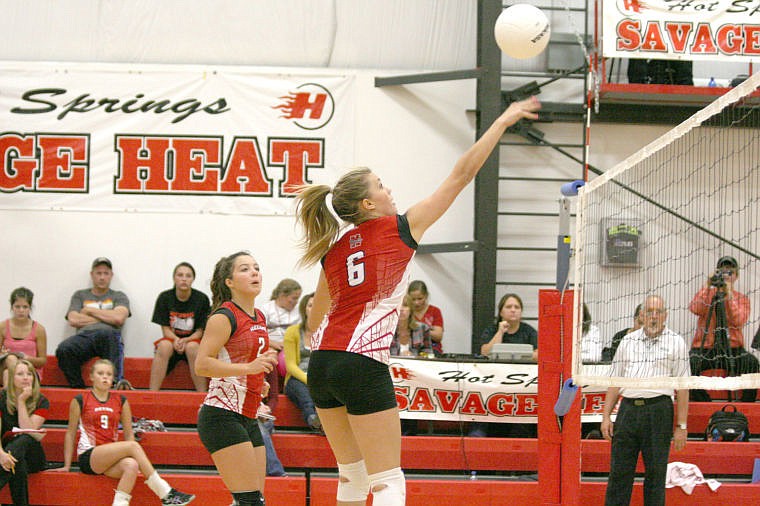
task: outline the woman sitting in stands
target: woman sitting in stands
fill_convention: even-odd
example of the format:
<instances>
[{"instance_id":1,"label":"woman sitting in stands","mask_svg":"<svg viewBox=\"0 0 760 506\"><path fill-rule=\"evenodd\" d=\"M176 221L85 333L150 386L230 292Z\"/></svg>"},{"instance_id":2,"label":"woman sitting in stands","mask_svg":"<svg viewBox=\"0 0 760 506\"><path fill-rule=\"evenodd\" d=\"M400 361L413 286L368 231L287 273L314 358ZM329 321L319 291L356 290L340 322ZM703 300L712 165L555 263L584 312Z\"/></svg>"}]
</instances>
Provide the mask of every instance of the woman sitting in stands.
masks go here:
<instances>
[{"instance_id":1,"label":"woman sitting in stands","mask_svg":"<svg viewBox=\"0 0 760 506\"><path fill-rule=\"evenodd\" d=\"M391 356L434 356L433 343L431 336L431 327L425 323L418 321L413 315L411 309L412 302L411 297L407 294L403 299L399 311L399 318L398 323L394 337L390 345L390 352Z\"/></svg>"},{"instance_id":2,"label":"woman sitting in stands","mask_svg":"<svg viewBox=\"0 0 760 506\"><path fill-rule=\"evenodd\" d=\"M238 252L217 261L211 282L213 308L203 336L196 361L196 373L211 378L209 390L198 414L198 432L202 442L209 452L225 484L234 497L234 504L240 506L264 505L265 449L257 418L257 411L263 395L267 395L268 385L263 378L277 365L277 352L269 349L269 338L264 314L255 308L255 299L261 292L262 278L257 261L248 252Z\"/></svg>"},{"instance_id":3,"label":"woman sitting in stands","mask_svg":"<svg viewBox=\"0 0 760 506\"><path fill-rule=\"evenodd\" d=\"M72 456L78 430L80 438L76 447L80 470L85 474L102 475L119 480L111 506L128 506L139 471L146 478L145 483L160 499L162 505L186 505L195 499L194 495L181 492L171 487L155 470L140 444L134 439L131 408L125 396L110 392L113 383L115 370L113 363L106 359L99 359L93 364L90 374L92 388L74 398L70 403L68 425L64 440L64 466L54 471L69 471L72 464ZM119 423L123 427L124 441L118 441Z\"/></svg>"},{"instance_id":4,"label":"woman sitting in stands","mask_svg":"<svg viewBox=\"0 0 760 506\"><path fill-rule=\"evenodd\" d=\"M155 303L152 322L161 326L162 337L154 342L155 352L151 367L150 390L159 390L166 376L176 365L179 361L185 361L189 364L190 374L196 391L203 392L207 391L207 379L194 374L194 364L210 307L210 303L207 295L191 287L195 277L195 269L189 262L181 262L173 269L173 288L160 293Z\"/></svg>"},{"instance_id":5,"label":"woman sitting in stands","mask_svg":"<svg viewBox=\"0 0 760 506\"><path fill-rule=\"evenodd\" d=\"M419 322L428 325L430 336L433 342L433 350L436 356L442 355L443 321L442 313L439 308L433 305L429 304L429 296L426 284L420 280L413 280L409 285L407 293L410 297L410 308L412 309L414 319Z\"/></svg>"},{"instance_id":6,"label":"woman sitting in stands","mask_svg":"<svg viewBox=\"0 0 760 506\"><path fill-rule=\"evenodd\" d=\"M307 322L312 309L314 292L304 295L299 303L300 323L291 326L286 330L284 338L284 346L286 370L285 385L284 391L287 396L302 412L304 420L314 430L321 430L321 424L307 385L307 372L311 350L311 337L313 332L308 329Z\"/></svg>"},{"instance_id":7,"label":"woman sitting in stands","mask_svg":"<svg viewBox=\"0 0 760 506\"><path fill-rule=\"evenodd\" d=\"M27 359L36 369L41 379L41 373L47 358L46 332L44 327L36 321L32 320L30 316L34 294L28 288L20 287L12 291L10 297L10 303L13 316L0 324L0 371L2 371L2 386L8 386L8 375L7 371L11 369L18 359Z\"/></svg>"},{"instance_id":8,"label":"woman sitting in stands","mask_svg":"<svg viewBox=\"0 0 760 506\"><path fill-rule=\"evenodd\" d=\"M538 339L536 329L526 323L522 322L523 301L517 294L508 293L501 298L498 305L498 311L495 323L486 328L480 336L480 354L488 357L494 344L501 343L523 343L532 344L534 351L532 360L537 361Z\"/></svg>"},{"instance_id":9,"label":"woman sitting in stands","mask_svg":"<svg viewBox=\"0 0 760 506\"><path fill-rule=\"evenodd\" d=\"M495 322L485 329L481 335L479 350L481 355L489 356L494 344L501 343L527 343L533 345L533 362L537 361L538 351L538 339L536 329L522 321L523 301L517 294L508 293L501 298L498 305L498 311ZM470 426L469 437L512 437L535 438L537 433L535 424L473 422Z\"/></svg>"},{"instance_id":10,"label":"woman sitting in stands","mask_svg":"<svg viewBox=\"0 0 760 506\"><path fill-rule=\"evenodd\" d=\"M27 480L28 474L39 472L46 468L46 460L44 451L39 441L43 438L44 431L41 427L47 417L49 402L40 392L40 384L33 365L28 359L20 358L9 370L10 378L7 389L0 394L0 415L2 419L2 449L0 449L0 488L9 483L13 506L24 506L29 505Z\"/></svg>"}]
</instances>

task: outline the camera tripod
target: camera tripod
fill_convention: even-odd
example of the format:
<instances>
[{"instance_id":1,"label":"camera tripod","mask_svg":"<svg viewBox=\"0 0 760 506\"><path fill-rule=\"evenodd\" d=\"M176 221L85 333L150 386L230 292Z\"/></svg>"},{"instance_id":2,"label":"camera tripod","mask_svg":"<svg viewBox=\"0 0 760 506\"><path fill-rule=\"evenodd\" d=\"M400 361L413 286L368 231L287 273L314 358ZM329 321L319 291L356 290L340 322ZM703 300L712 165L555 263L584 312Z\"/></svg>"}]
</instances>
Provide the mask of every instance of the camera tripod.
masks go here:
<instances>
[{"instance_id":1,"label":"camera tripod","mask_svg":"<svg viewBox=\"0 0 760 506\"><path fill-rule=\"evenodd\" d=\"M718 288L712 299L705 326L702 330L702 338L700 346L700 352L704 357L705 351L705 343L706 337L709 331L711 318L715 314L715 323L713 347L713 359L724 364L728 375L735 376L736 362L737 361L733 360L735 353L730 344L725 306L725 293ZM720 359L717 357L725 357L725 359Z\"/></svg>"},{"instance_id":2,"label":"camera tripod","mask_svg":"<svg viewBox=\"0 0 760 506\"><path fill-rule=\"evenodd\" d=\"M743 370L753 367L747 362L751 358L743 356L743 350L731 346L725 304L726 293L721 290L721 286L713 284L717 289L711 301L706 321L702 333L702 338L699 348L693 349L692 353L699 353L691 355L692 374L699 374L708 369L724 369L727 376L736 376L743 373L757 371ZM705 342L713 315L715 319L714 338L712 348L705 348ZM691 393L692 400L709 402L710 398L705 390L695 389ZM741 396L754 397L755 390L744 390ZM728 390L728 402L736 400L736 394Z\"/></svg>"}]
</instances>

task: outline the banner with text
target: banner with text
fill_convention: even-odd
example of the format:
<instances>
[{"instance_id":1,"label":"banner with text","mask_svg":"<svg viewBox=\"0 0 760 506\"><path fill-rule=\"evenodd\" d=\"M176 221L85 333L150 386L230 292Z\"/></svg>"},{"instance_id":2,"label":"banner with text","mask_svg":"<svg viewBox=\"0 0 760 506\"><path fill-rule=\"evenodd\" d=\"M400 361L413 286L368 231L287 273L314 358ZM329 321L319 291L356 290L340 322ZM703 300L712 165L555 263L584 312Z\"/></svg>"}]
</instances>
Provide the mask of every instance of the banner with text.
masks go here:
<instances>
[{"instance_id":1,"label":"banner with text","mask_svg":"<svg viewBox=\"0 0 760 506\"><path fill-rule=\"evenodd\" d=\"M487 362L453 362L392 357L389 367L395 389L396 399L403 419L411 419L461 421L481 421L511 423L537 423L537 400L538 366L534 364L511 364ZM601 421L606 389L590 387L582 392L581 408L583 422Z\"/></svg>"},{"instance_id":2,"label":"banner with text","mask_svg":"<svg viewBox=\"0 0 760 506\"><path fill-rule=\"evenodd\" d=\"M57 64L0 62L0 192L4 193L0 207L15 209L50 209L96 211L200 212L238 214L292 214L293 191L299 184L333 182L338 174L353 164L354 77L331 72L287 74L247 68L207 69L183 66L107 64Z\"/></svg>"},{"instance_id":3,"label":"banner with text","mask_svg":"<svg viewBox=\"0 0 760 506\"><path fill-rule=\"evenodd\" d=\"M603 0L603 34L602 51L604 57L616 57L688 60L716 60L738 62L757 61L760 56L760 0Z\"/></svg>"}]
</instances>

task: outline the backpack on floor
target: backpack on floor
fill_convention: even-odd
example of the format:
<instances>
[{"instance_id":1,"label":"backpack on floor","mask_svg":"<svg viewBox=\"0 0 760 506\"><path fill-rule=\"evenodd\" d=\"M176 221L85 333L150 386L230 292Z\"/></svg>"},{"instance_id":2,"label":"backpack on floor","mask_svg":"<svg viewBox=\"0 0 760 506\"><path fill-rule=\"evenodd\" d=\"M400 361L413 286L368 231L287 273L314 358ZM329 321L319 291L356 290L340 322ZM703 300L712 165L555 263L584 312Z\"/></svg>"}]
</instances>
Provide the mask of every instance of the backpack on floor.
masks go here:
<instances>
[{"instance_id":1,"label":"backpack on floor","mask_svg":"<svg viewBox=\"0 0 760 506\"><path fill-rule=\"evenodd\" d=\"M708 422L705 432L705 440L713 442L718 441L725 441L744 442L749 441L750 433L746 416L737 410L733 404L725 404L722 409L717 411L712 414ZM728 410L729 406L733 410Z\"/></svg>"}]
</instances>

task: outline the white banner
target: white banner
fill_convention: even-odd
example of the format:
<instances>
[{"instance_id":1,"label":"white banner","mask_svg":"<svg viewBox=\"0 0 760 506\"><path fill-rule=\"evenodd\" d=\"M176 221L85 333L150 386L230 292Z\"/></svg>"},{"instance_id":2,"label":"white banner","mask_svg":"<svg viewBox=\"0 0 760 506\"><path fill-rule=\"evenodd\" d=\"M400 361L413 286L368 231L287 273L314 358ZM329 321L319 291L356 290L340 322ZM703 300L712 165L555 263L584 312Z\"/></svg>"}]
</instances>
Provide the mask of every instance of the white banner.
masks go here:
<instances>
[{"instance_id":1,"label":"white banner","mask_svg":"<svg viewBox=\"0 0 760 506\"><path fill-rule=\"evenodd\" d=\"M603 36L602 49L604 57L618 57L687 60L714 60L738 62L757 61L760 56L760 0L603 0Z\"/></svg>"},{"instance_id":2,"label":"white banner","mask_svg":"<svg viewBox=\"0 0 760 506\"><path fill-rule=\"evenodd\" d=\"M0 63L0 187L2 208L107 211L200 212L247 214L291 214L294 187L311 182L330 182L353 163L354 77L331 72L316 74L287 74L249 68L202 69L193 67L76 64Z\"/></svg>"},{"instance_id":3,"label":"white banner","mask_svg":"<svg viewBox=\"0 0 760 506\"><path fill-rule=\"evenodd\" d=\"M461 421L481 421L511 423L537 423L538 366L534 364L513 364L486 362L456 362L392 357L389 367L394 384L397 402L401 413L401 418L408 419ZM582 390L581 410L583 422L601 421L606 389L590 387Z\"/></svg>"}]
</instances>

